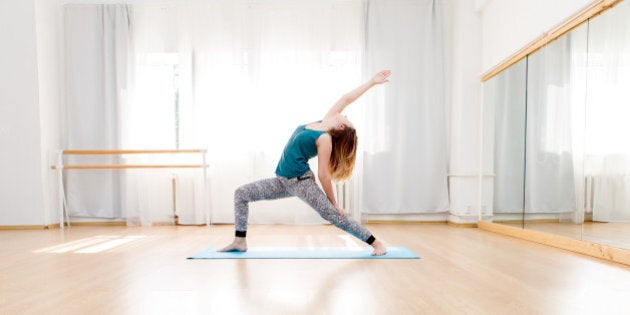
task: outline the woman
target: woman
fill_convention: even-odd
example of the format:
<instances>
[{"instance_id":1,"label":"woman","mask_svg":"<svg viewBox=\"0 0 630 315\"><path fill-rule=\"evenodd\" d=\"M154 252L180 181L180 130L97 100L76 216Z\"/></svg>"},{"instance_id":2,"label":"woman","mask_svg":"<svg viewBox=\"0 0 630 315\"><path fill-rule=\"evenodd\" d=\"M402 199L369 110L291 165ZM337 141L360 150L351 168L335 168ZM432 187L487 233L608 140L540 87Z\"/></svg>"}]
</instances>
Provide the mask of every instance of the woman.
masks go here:
<instances>
[{"instance_id":1,"label":"woman","mask_svg":"<svg viewBox=\"0 0 630 315\"><path fill-rule=\"evenodd\" d=\"M374 250L372 255L382 255L386 253L386 248L380 241L375 239L371 232L354 220L346 216L343 210L338 205L333 192L332 182L347 179L351 174L355 163L357 144L356 130L353 125L342 112L347 107L373 86L388 82L391 71L386 69L376 74L368 81L341 97L325 116L323 120L300 126L295 130L284 149L282 156L276 169L276 177L257 181L240 187L235 192L235 237L234 242L218 251L247 251L246 237L248 214L248 202L276 199L297 196L317 211L321 217L343 230L372 246ZM319 188L309 167L308 160L315 156L318 156L318 176L324 192Z\"/></svg>"}]
</instances>

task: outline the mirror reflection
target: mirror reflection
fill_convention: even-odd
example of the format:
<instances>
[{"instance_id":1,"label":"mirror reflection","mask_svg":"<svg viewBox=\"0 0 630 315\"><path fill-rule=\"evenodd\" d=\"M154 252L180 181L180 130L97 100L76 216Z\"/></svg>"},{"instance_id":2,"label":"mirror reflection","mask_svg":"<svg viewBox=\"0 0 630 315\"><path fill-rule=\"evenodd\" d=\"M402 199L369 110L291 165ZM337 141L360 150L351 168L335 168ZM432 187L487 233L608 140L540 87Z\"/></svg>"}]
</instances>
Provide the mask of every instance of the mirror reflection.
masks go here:
<instances>
[{"instance_id":1,"label":"mirror reflection","mask_svg":"<svg viewBox=\"0 0 630 315\"><path fill-rule=\"evenodd\" d=\"M527 58L527 119L525 177L525 228L557 233L576 238L581 238L581 224L584 220L583 209L584 192L583 181L583 143L587 50L587 24L583 24Z\"/></svg>"},{"instance_id":2,"label":"mirror reflection","mask_svg":"<svg viewBox=\"0 0 630 315\"><path fill-rule=\"evenodd\" d=\"M600 16L589 21L588 46L588 83L586 95L586 111L584 168L586 197L585 208L587 216L592 222L586 222L583 231L583 239L591 242L602 243L621 248L630 248L630 142L628 138L630 134L630 124L627 119L630 115L630 1L624 1Z\"/></svg>"},{"instance_id":3,"label":"mirror reflection","mask_svg":"<svg viewBox=\"0 0 630 315\"><path fill-rule=\"evenodd\" d=\"M618 5L572 30L484 83L484 172L494 174L493 180L483 186L483 194L493 201L490 206L493 222L556 234L615 247L630 249L630 142L627 138L630 133L630 124L627 120L630 115L630 2L624 1Z\"/></svg>"},{"instance_id":4,"label":"mirror reflection","mask_svg":"<svg viewBox=\"0 0 630 315\"><path fill-rule=\"evenodd\" d=\"M484 127L484 131L485 173L493 174L495 180L484 183L483 189L491 195L494 222L515 226L523 227L525 147L526 70L526 59L524 59L489 80L484 86L484 114L486 123Z\"/></svg>"}]
</instances>

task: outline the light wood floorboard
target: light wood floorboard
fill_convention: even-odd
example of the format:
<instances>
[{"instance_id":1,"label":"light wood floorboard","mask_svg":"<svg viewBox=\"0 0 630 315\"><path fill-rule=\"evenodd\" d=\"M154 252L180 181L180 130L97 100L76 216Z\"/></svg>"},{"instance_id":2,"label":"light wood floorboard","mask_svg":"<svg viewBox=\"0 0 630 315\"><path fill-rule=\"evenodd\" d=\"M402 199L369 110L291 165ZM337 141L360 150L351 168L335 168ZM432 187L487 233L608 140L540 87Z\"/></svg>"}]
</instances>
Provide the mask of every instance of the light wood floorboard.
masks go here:
<instances>
[{"instance_id":1,"label":"light wood floorboard","mask_svg":"<svg viewBox=\"0 0 630 315\"><path fill-rule=\"evenodd\" d=\"M417 225L373 224L368 226L378 238L393 246L406 246L421 256L421 260L186 260L186 256L206 247L224 245L232 239L232 225L218 225L209 227L74 227L64 230L0 231L0 314L474 314L628 314L630 307L630 267L472 228L458 228L445 225ZM364 246L332 226L312 226L252 225L248 233L249 246Z\"/></svg>"}]
</instances>

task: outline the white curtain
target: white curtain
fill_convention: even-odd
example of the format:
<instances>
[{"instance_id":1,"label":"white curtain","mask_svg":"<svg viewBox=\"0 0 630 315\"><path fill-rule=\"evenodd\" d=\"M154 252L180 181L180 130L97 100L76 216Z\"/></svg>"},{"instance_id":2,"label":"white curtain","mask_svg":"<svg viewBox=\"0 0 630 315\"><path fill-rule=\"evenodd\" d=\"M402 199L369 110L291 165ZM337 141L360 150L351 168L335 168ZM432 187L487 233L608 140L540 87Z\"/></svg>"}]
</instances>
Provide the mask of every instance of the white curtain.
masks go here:
<instances>
[{"instance_id":1,"label":"white curtain","mask_svg":"<svg viewBox=\"0 0 630 315\"><path fill-rule=\"evenodd\" d=\"M176 138L181 147L207 147L209 151L212 222L217 223L233 222L233 192L239 186L255 180L274 176L275 167L285 143L296 126L320 119L341 95L361 83L362 23L362 2L342 1L214 1L202 4L198 2L173 5L134 5L134 43L137 83L134 95L138 113L153 111L153 107L170 108L154 118L164 122L146 126L143 135L135 134L139 143ZM304 203L295 198L250 204L250 223L324 223L322 219ZM178 92L178 134L159 135L161 125L172 124L168 111L173 111L173 106L155 103L169 96L154 96L165 91ZM155 84L172 82L176 76L176 85L156 91ZM131 125L142 124L139 119Z\"/></svg>"},{"instance_id":2,"label":"white curtain","mask_svg":"<svg viewBox=\"0 0 630 315\"><path fill-rule=\"evenodd\" d=\"M589 45L587 105L585 174L592 180L592 202L593 220L604 222L630 222L630 146L627 139L630 134L630 126L627 119L630 115L630 2L624 1L612 9L589 22Z\"/></svg>"},{"instance_id":3,"label":"white curtain","mask_svg":"<svg viewBox=\"0 0 630 315\"><path fill-rule=\"evenodd\" d=\"M386 214L433 213L447 211L449 206L447 182L447 102L448 80L447 45L450 37L445 29L448 24L447 3L443 1L420 0L416 1L399 0L387 1L367 1L366 42L366 72L370 73L382 68L392 68L393 79L386 88L378 90L368 96L367 112L363 135L365 152L362 170L362 210L367 213Z\"/></svg>"},{"instance_id":4,"label":"white curtain","mask_svg":"<svg viewBox=\"0 0 630 315\"><path fill-rule=\"evenodd\" d=\"M545 47L540 51L528 57L527 98L527 117L525 201L525 213L564 213L575 222L581 222L583 213L583 143L586 76L586 59L587 27L583 25Z\"/></svg>"},{"instance_id":5,"label":"white curtain","mask_svg":"<svg viewBox=\"0 0 630 315\"><path fill-rule=\"evenodd\" d=\"M355 193L353 208L375 213L427 213L448 211L447 175L447 86L446 15L443 1L421 0L379 1L305 1L246 1L174 2L166 4L137 4L130 6L74 6L88 10L116 8L125 12L129 34L119 35L132 40L129 48L118 44L115 49L125 49L134 56L125 60L128 70L115 73L129 75L129 84L110 91L110 95L122 95L127 100L107 108L116 111L106 122L116 135L112 143L86 140L84 148L168 149L177 148L208 148L210 203L213 223L233 223L233 192L239 186L258 179L272 177L283 147L296 125L319 120L341 95L361 83L377 70L390 67L396 75L387 86L376 88L350 107L347 113L357 126L364 163L359 159L352 188L344 191ZM123 172L116 181L121 186L105 191L84 188L77 195L102 207L119 209L110 216L126 218L129 224L148 224L172 220L176 210L181 224L205 224L202 180L197 172L139 170ZM325 222L302 201L293 198L280 201L258 202L251 205L250 222L300 224ZM162 164L171 161L199 163L198 156L152 156ZM72 17L75 29L90 29L89 25L99 23L97 16L87 23L78 12ZM144 156L133 155L120 158L121 163L145 164L155 162ZM76 41L74 54L94 55L92 45L82 46ZM113 134L97 125L85 131L88 135ZM68 108L72 115L85 118L95 109L87 108L85 113ZM69 126L68 135L83 134L81 129ZM114 207L101 201L105 197L119 203ZM90 97L97 99L101 94L92 91ZM99 60L90 60L90 67L99 64ZM86 80L77 74L75 81Z\"/></svg>"},{"instance_id":6,"label":"white curtain","mask_svg":"<svg viewBox=\"0 0 630 315\"><path fill-rule=\"evenodd\" d=\"M120 127L118 123L124 101L124 91L127 87L127 54L130 18L128 8L123 5L64 5L66 91L65 126L63 145L65 149L117 149L120 144ZM122 217L120 189L121 175L118 171L78 171L68 170L65 177L68 209L71 216L104 218L113 219ZM78 164L90 164L119 163L117 157L106 156L96 157L70 157L65 163Z\"/></svg>"},{"instance_id":7,"label":"white curtain","mask_svg":"<svg viewBox=\"0 0 630 315\"><path fill-rule=\"evenodd\" d=\"M526 71L527 59L523 60L513 65L484 84L484 113L494 121L493 125L488 124L486 128L494 128L489 134L493 136L486 141L493 141L494 151L493 163L494 171L493 212L497 214L506 213L522 213L524 198L525 140L526 80L527 75Z\"/></svg>"},{"instance_id":8,"label":"white curtain","mask_svg":"<svg viewBox=\"0 0 630 315\"><path fill-rule=\"evenodd\" d=\"M173 70L166 67L157 68L151 73L141 72L136 76L131 42L132 30L132 18L130 6L124 5L86 5L70 4L64 6L66 78L66 108L64 149L173 149L176 145L172 125L173 109L168 103L175 95L168 95L169 85L173 86L173 80L160 80L162 74ZM74 217L126 220L129 225L173 222L176 210L180 223L205 223L205 212L203 207L201 171L182 170L142 169L138 170L66 170L65 183L69 214ZM108 155L104 156L68 156L65 164L202 164L201 155L190 156L138 155ZM139 93L138 100L132 99L132 91L151 91L146 94ZM155 78L150 86L143 85L147 77Z\"/></svg>"}]
</instances>

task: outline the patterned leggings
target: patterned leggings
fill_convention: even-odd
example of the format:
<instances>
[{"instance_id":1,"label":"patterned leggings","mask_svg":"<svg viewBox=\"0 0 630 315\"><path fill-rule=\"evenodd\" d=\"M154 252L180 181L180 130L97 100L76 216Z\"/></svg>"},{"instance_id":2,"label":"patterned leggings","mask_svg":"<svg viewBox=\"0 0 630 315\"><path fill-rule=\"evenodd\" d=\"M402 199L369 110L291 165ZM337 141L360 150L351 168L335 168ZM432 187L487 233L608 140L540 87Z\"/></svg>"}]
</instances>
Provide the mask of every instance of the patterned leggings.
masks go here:
<instances>
[{"instance_id":1,"label":"patterned leggings","mask_svg":"<svg viewBox=\"0 0 630 315\"><path fill-rule=\"evenodd\" d=\"M370 243L374 240L371 232L354 220L350 219L347 215L341 216L337 210L316 183L313 172L309 170L303 176L296 178L292 178L278 177L265 179L253 182L242 186L236 189L234 198L235 206L235 228L237 236L245 236L247 229L249 208L247 203L260 200L271 200L296 196L305 202L318 212L320 216L337 227L349 233L362 241Z\"/></svg>"}]
</instances>

